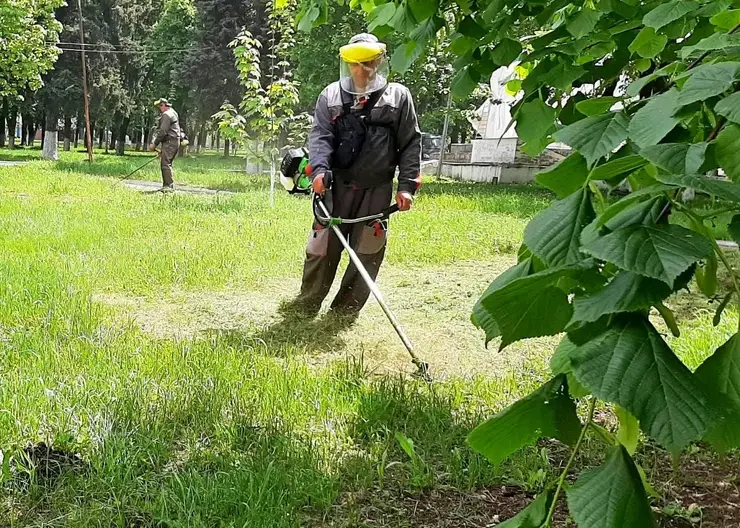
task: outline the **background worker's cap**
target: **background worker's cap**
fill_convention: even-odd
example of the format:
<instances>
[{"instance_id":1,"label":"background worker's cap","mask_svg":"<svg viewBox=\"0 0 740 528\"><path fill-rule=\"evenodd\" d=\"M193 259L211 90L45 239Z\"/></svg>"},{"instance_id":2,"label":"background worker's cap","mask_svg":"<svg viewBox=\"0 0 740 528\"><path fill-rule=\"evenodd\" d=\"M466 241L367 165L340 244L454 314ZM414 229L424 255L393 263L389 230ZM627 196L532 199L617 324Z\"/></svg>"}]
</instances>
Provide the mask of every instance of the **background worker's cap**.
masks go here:
<instances>
[{"instance_id":1,"label":"background worker's cap","mask_svg":"<svg viewBox=\"0 0 740 528\"><path fill-rule=\"evenodd\" d=\"M167 99L163 98L159 98L161 99L157 99L154 103L154 106L159 106L163 104L169 107L171 107L172 106L170 102Z\"/></svg>"}]
</instances>

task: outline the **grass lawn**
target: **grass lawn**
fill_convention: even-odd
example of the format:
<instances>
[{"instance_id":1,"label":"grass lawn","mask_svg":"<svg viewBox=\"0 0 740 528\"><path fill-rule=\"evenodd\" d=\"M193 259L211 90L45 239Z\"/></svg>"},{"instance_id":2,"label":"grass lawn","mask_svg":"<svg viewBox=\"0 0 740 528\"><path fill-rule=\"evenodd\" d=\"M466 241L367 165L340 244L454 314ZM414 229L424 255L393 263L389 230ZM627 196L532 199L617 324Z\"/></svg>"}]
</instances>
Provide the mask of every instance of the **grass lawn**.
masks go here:
<instances>
[{"instance_id":1,"label":"grass lawn","mask_svg":"<svg viewBox=\"0 0 740 528\"><path fill-rule=\"evenodd\" d=\"M268 177L242 174L243 160L206 155L175 160L176 182L235 192L213 196L141 194L115 182L148 159L142 153L119 157L97 153L96 164L88 165L82 152L63 153L59 163L38 162L38 150L0 150L0 160L26 161L23 165L0 168L0 526L232 526L237 527L330 526L484 526L507 518L564 463L565 450L553 442L526 449L496 469L468 449L463 441L471 428L549 378L548 360L559 338L532 339L497 352L468 321L472 305L494 276L513 263L527 221L554 198L538 188L426 182L412 212L392 218L389 252L378 283L437 379L431 387L405 375L413 369L376 303L369 303L355 328L338 330L324 316L309 324L280 319L277 305L297 292L310 214L309 200L279 192L274 210L268 206ZM687 295L673 300L685 329L675 348L693 368L732 332L732 322L712 328L711 307ZM705 527L722 516L726 507L684 492L691 472L666 470L665 454L653 446L645 447L646 470L666 484L664 499L655 504L675 507L665 526L680 526L690 499L706 509ZM697 450L685 458L690 467L711 467L713 478L736 459L714 460ZM155 162L135 175L139 179L159 180ZM598 461L601 448L595 441L580 464ZM414 452L403 451L398 438L411 438ZM722 477L736 492L739 481Z\"/></svg>"}]
</instances>

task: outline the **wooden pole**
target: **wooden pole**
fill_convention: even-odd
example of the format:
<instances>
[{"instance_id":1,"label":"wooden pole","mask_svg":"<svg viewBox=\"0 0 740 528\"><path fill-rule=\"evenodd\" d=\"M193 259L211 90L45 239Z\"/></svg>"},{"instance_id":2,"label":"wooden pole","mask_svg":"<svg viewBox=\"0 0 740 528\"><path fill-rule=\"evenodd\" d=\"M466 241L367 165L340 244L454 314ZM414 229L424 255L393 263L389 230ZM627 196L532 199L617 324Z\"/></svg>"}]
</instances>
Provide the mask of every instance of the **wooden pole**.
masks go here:
<instances>
[{"instance_id":1,"label":"wooden pole","mask_svg":"<svg viewBox=\"0 0 740 528\"><path fill-rule=\"evenodd\" d=\"M442 165L443 160L447 141L448 131L450 112L452 101L452 89L450 85L444 121L441 143L440 155L436 175L436 180L439 181L441 177Z\"/></svg>"},{"instance_id":2,"label":"wooden pole","mask_svg":"<svg viewBox=\"0 0 740 528\"><path fill-rule=\"evenodd\" d=\"M85 50L83 21L82 0L78 0L79 24L81 49L82 67L83 85L84 103L86 127L86 134L88 155L88 159L91 164L93 161L93 148L91 134L91 130L89 106L89 100L87 74L86 55Z\"/></svg>"}]
</instances>

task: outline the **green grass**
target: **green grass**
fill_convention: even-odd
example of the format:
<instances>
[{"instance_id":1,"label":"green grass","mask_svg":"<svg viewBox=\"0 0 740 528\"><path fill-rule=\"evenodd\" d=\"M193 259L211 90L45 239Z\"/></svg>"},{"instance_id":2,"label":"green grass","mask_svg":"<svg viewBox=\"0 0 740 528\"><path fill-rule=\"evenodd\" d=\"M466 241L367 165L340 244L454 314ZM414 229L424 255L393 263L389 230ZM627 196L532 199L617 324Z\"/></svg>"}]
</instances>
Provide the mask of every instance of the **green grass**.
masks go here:
<instances>
[{"instance_id":1,"label":"green grass","mask_svg":"<svg viewBox=\"0 0 740 528\"><path fill-rule=\"evenodd\" d=\"M226 290L268 295L275 284L300 277L303 248L310 220L309 201L278 193L275 210L268 207L266 178L223 171L242 162L209 155L176 160L177 181L237 191L234 195L211 197L142 195L114 183L143 160L143 156L99 156L94 166L87 165L81 152L65 153L57 164L32 160L20 167L0 167L0 451L0 526L300 526L305 518L325 515L349 491L387 489L410 494L428 487L470 489L510 479L536 490L551 470L538 449L527 449L498 469L472 453L463 442L471 428L547 379L550 348L533 347L516 359L516 368L441 380L431 388L420 382L370 375L357 355L315 366L308 362L305 347L291 340L264 340L218 332L199 338L171 339L144 332L118 309L93 300L101 291L130 298L141 296L154 303L178 291L202 295ZM516 252L527 220L553 199L547 192L531 188L427 182L411 213L395 215L387 265L405 271L412 303L445 307L454 292L426 301L415 273L458 273L462 261L484 262ZM680 351L696 365L730 328L713 331L706 316L694 320ZM70 461L39 458L27 447L41 442L81 457ZM413 463L395 440L395 432L413 440L419 460ZM0 159L34 159L37 151L0 151ZM429 333L441 332L438 319L428 317ZM138 176L157 180L156 170Z\"/></svg>"}]
</instances>

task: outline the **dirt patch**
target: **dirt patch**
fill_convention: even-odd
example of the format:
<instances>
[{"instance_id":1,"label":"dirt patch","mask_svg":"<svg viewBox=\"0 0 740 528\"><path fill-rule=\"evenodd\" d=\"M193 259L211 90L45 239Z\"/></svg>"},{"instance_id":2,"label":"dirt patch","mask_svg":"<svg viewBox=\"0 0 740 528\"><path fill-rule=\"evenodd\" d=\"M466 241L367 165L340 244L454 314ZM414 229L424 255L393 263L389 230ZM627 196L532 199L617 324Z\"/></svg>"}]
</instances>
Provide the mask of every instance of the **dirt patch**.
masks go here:
<instances>
[{"instance_id":1,"label":"dirt patch","mask_svg":"<svg viewBox=\"0 0 740 528\"><path fill-rule=\"evenodd\" d=\"M15 456L11 464L12 470L16 475L16 483L23 487L29 483L32 475L38 483L47 486L52 484L65 473L72 472L81 472L87 470L87 463L77 454L57 449L42 442L34 445L28 445L19 455Z\"/></svg>"},{"instance_id":2,"label":"dirt patch","mask_svg":"<svg viewBox=\"0 0 740 528\"><path fill-rule=\"evenodd\" d=\"M302 354L308 364L318 366L346 356L363 357L365 364L371 371L412 373L415 369L410 363L405 349L377 303L372 298L353 327L336 329L322 316L306 326L281 318L278 311L281 302L291 299L299 289L299 278L266 283L260 291L239 292L175 291L157 299L111 294L94 295L93 301L117 307L145 332L162 339L227 339L232 346L247 348L263 345L279 357L283 353ZM507 256L487 262L462 262L443 267L424 268L410 272L407 268L385 265L378 281L389 305L407 332L419 355L429 363L436 378L455 376L491 375L521 369L536 350L551 350L558 342L558 337L527 340L510 346L500 354L493 345L486 350L483 334L470 323L471 308L491 281L515 261ZM331 300L336 287L326 301Z\"/></svg>"},{"instance_id":3,"label":"dirt patch","mask_svg":"<svg viewBox=\"0 0 740 528\"><path fill-rule=\"evenodd\" d=\"M339 528L352 527L433 528L471 528L492 527L516 515L532 500L533 496L515 487L498 485L465 492L447 488L441 488L414 494L405 493L399 490L375 490L344 493L330 511L323 516L309 519L304 525L308 527L330 526ZM562 504L556 514L554 526L565 526L566 515Z\"/></svg>"}]
</instances>

